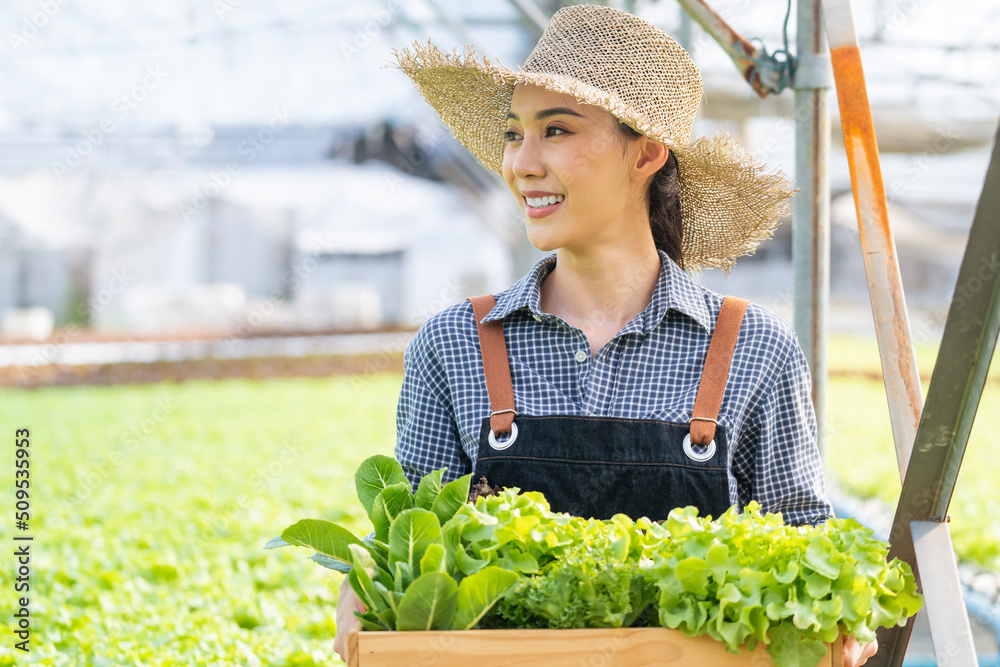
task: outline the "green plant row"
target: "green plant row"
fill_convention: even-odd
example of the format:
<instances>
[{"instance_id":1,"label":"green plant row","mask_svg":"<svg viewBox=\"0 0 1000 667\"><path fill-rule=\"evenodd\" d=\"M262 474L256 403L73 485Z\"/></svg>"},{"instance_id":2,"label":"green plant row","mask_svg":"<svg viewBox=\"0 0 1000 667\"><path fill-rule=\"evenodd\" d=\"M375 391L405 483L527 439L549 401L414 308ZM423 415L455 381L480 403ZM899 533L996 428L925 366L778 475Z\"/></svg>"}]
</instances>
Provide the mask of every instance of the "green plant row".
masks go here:
<instances>
[{"instance_id":1,"label":"green plant row","mask_svg":"<svg viewBox=\"0 0 1000 667\"><path fill-rule=\"evenodd\" d=\"M779 514L763 514L755 501L739 513L734 506L716 519L699 517L695 507L674 509L663 523L619 514L605 521L552 512L542 493L471 485L471 474L442 485L443 469L422 477L414 494L398 462L379 454L366 460L356 473L357 494L375 529L364 540L332 522L310 519L296 522L265 548L295 545L314 549L313 561L345 574L368 611L358 616L364 630L462 630L474 628L558 628L659 626L677 629L690 636L707 634L724 643L728 651L752 650L762 641L778 667L817 665L836 636L853 633L861 642L873 640L875 628L903 624L922 604L909 565L897 559L886 563L887 545L853 519L834 519L815 527L787 526Z\"/></svg>"}]
</instances>

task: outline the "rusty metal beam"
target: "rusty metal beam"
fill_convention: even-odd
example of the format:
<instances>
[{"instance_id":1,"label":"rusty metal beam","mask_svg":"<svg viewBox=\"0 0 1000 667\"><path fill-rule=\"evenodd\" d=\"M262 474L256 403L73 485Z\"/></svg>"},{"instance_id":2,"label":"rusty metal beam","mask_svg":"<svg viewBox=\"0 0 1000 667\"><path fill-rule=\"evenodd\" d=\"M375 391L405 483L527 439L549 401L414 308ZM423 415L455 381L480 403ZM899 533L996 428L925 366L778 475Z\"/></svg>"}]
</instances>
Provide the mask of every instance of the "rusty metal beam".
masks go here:
<instances>
[{"instance_id":1,"label":"rusty metal beam","mask_svg":"<svg viewBox=\"0 0 1000 667\"><path fill-rule=\"evenodd\" d=\"M763 98L774 92L780 92L780 73L777 69L759 66L770 58L763 49L756 47L741 36L717 13L703 0L677 0L684 11L718 42L759 97Z\"/></svg>"},{"instance_id":2,"label":"rusty metal beam","mask_svg":"<svg viewBox=\"0 0 1000 667\"><path fill-rule=\"evenodd\" d=\"M823 11L830 47L841 120L859 224L860 236L879 350L900 477L904 479L923 405L920 380L909 325L896 251L889 223L884 186L862 65L849 0L823 0Z\"/></svg>"},{"instance_id":3,"label":"rusty metal beam","mask_svg":"<svg viewBox=\"0 0 1000 667\"><path fill-rule=\"evenodd\" d=\"M908 471L923 407L922 394L895 248L889 223L884 186L858 43L849 0L823 0L824 16L830 48L844 138L858 219L861 242L899 471L904 490L913 487ZM942 610L962 609L962 613L947 626L931 625L931 636L936 647L972 635L960 594L948 586L932 586L924 591L926 606ZM912 617L905 626L879 631L880 651L868 661L876 667L901 667L913 625ZM902 504L898 507L894 531L890 536L891 551L910 563L919 583L921 575L910 523L924 517L910 516L901 521ZM942 562L924 562L926 576L942 576L948 572ZM948 526L941 523L941 530L934 534L947 536ZM924 550L922 560L939 550ZM916 467L922 472L929 472L923 463Z\"/></svg>"}]
</instances>

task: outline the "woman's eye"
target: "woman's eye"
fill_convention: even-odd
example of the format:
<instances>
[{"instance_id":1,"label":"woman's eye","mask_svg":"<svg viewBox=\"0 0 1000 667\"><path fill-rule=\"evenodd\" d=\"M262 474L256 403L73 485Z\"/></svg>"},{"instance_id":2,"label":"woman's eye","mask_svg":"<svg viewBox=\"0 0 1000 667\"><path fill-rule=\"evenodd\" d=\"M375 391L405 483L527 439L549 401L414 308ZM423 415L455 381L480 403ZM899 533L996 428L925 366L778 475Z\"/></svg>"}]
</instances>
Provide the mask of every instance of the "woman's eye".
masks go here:
<instances>
[{"instance_id":1,"label":"woman's eye","mask_svg":"<svg viewBox=\"0 0 1000 667\"><path fill-rule=\"evenodd\" d=\"M546 127L546 132L547 136L558 136L569 132L564 128L554 126ZM521 139L521 137L516 131L508 130L503 133L504 141L507 142L516 141Z\"/></svg>"}]
</instances>

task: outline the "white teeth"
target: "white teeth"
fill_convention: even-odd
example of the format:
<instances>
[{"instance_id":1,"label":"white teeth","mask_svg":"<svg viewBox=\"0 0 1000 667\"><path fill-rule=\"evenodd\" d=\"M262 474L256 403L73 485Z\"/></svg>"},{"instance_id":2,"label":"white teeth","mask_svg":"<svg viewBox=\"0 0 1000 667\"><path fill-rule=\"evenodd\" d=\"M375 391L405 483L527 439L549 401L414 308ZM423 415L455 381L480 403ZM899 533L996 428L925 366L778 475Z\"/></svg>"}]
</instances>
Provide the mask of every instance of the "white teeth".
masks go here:
<instances>
[{"instance_id":1,"label":"white teeth","mask_svg":"<svg viewBox=\"0 0 1000 667\"><path fill-rule=\"evenodd\" d=\"M525 197L527 205L533 208L539 208L555 204L564 200L564 195L550 195L543 197L533 198Z\"/></svg>"}]
</instances>

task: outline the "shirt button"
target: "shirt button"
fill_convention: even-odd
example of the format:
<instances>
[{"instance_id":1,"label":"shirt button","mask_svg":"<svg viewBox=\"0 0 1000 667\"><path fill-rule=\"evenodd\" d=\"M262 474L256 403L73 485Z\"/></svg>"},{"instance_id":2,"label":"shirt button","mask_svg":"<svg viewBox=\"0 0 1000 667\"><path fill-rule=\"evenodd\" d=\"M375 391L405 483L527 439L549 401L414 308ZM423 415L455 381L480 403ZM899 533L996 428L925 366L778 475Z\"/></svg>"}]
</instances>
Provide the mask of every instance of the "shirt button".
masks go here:
<instances>
[{"instance_id":1,"label":"shirt button","mask_svg":"<svg viewBox=\"0 0 1000 667\"><path fill-rule=\"evenodd\" d=\"M576 361L582 363L586 362L589 358L589 355L585 351L581 350L575 353L575 357Z\"/></svg>"}]
</instances>

